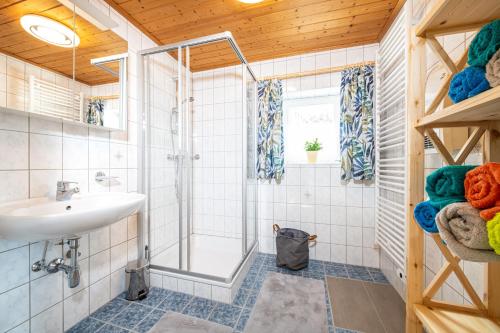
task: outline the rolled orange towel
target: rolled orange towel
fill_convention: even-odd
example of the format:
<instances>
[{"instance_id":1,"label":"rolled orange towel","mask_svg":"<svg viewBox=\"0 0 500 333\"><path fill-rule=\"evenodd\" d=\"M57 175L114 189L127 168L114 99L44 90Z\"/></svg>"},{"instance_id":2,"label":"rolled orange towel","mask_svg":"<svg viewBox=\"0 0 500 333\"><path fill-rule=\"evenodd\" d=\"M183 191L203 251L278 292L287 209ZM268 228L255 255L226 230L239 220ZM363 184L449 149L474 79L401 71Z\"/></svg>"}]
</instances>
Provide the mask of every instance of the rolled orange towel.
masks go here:
<instances>
[{"instance_id":1,"label":"rolled orange towel","mask_svg":"<svg viewBox=\"0 0 500 333\"><path fill-rule=\"evenodd\" d=\"M500 212L500 163L495 163L491 162L478 167L468 172L467 172L464 183L465 189L465 196L472 206L481 210L480 214L483 219L490 220L495 216L495 213Z\"/></svg>"}]
</instances>

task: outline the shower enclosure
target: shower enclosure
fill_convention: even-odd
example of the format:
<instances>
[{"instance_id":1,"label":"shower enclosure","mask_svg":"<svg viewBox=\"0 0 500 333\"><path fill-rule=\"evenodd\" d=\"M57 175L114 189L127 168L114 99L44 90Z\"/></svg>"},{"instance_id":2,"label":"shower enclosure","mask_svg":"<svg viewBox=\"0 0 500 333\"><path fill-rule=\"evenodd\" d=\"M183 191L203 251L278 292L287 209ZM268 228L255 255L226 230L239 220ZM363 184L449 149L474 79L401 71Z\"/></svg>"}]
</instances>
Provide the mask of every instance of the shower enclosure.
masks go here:
<instances>
[{"instance_id":1,"label":"shower enclosure","mask_svg":"<svg viewBox=\"0 0 500 333\"><path fill-rule=\"evenodd\" d=\"M218 34L140 51L140 74L144 82L142 94L143 111L141 187L147 196L147 208L145 213L144 248L152 269L228 283L233 281L244 261L255 248L257 241L257 183L255 174L256 156L256 79L230 32ZM214 68L212 64L221 59L229 66Z\"/></svg>"}]
</instances>

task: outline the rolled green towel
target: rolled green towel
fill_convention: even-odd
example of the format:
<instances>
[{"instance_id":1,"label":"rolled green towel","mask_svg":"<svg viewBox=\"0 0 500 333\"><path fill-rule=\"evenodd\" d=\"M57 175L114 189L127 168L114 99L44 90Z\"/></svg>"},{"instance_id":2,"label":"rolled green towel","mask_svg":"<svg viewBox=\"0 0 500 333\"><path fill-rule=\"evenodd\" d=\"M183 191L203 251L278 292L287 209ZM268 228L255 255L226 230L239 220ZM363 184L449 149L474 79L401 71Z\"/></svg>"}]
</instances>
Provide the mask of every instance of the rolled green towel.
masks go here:
<instances>
[{"instance_id":1,"label":"rolled green towel","mask_svg":"<svg viewBox=\"0 0 500 333\"><path fill-rule=\"evenodd\" d=\"M500 47L500 19L496 19L490 23L482 27L482 28L476 35L472 41L468 53L468 64L471 66L479 66L484 67Z\"/></svg>"},{"instance_id":2,"label":"rolled green towel","mask_svg":"<svg viewBox=\"0 0 500 333\"><path fill-rule=\"evenodd\" d=\"M427 176L426 183L426 191L433 206L439 209L441 209L451 203L466 201L465 197L464 182L465 176L467 172L475 168L477 166L465 165L449 165L436 170Z\"/></svg>"},{"instance_id":3,"label":"rolled green towel","mask_svg":"<svg viewBox=\"0 0 500 333\"><path fill-rule=\"evenodd\" d=\"M488 236L489 244L494 250L496 254L500 255L500 213L497 213L494 218L488 221L487 224Z\"/></svg>"}]
</instances>

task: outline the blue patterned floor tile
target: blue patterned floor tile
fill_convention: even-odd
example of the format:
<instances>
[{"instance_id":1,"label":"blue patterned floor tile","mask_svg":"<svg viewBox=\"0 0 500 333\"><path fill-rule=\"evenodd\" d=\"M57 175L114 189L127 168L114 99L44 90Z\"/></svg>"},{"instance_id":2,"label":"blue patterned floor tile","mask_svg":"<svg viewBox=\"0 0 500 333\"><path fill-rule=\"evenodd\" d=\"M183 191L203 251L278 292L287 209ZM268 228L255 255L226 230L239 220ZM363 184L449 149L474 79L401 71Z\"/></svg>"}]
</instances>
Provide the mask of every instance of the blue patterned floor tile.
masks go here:
<instances>
[{"instance_id":1,"label":"blue patterned floor tile","mask_svg":"<svg viewBox=\"0 0 500 333\"><path fill-rule=\"evenodd\" d=\"M131 329L135 326L141 321L150 313L151 313L153 309L149 307L137 304L138 303L132 303L109 322L113 324L124 328Z\"/></svg>"},{"instance_id":2,"label":"blue patterned floor tile","mask_svg":"<svg viewBox=\"0 0 500 333\"><path fill-rule=\"evenodd\" d=\"M283 267L281 273L289 275L300 276L302 276L303 275L302 270L291 270L285 267Z\"/></svg>"},{"instance_id":3,"label":"blue patterned floor tile","mask_svg":"<svg viewBox=\"0 0 500 333\"><path fill-rule=\"evenodd\" d=\"M164 301L171 292L171 291L165 289L153 287L154 288L151 288L146 298L136 301L137 302L143 305L154 307L157 307L160 303Z\"/></svg>"},{"instance_id":4,"label":"blue patterned floor tile","mask_svg":"<svg viewBox=\"0 0 500 333\"><path fill-rule=\"evenodd\" d=\"M249 290L248 289L240 288L237 293L232 303L234 305L242 307L245 305L247 299L249 294Z\"/></svg>"},{"instance_id":5,"label":"blue patterned floor tile","mask_svg":"<svg viewBox=\"0 0 500 333\"><path fill-rule=\"evenodd\" d=\"M268 257L263 261L263 265L268 266L276 266L276 258L274 257Z\"/></svg>"},{"instance_id":6,"label":"blue patterned floor tile","mask_svg":"<svg viewBox=\"0 0 500 333\"><path fill-rule=\"evenodd\" d=\"M158 308L164 310L168 310L178 312L182 312L182 311L194 296L186 294L185 293L175 292L171 292L167 298L158 306Z\"/></svg>"},{"instance_id":7,"label":"blue patterned floor tile","mask_svg":"<svg viewBox=\"0 0 500 333\"><path fill-rule=\"evenodd\" d=\"M252 309L244 308L241 313L237 323L234 329L235 332L239 333L243 332L247 322L251 314Z\"/></svg>"},{"instance_id":8,"label":"blue patterned floor tile","mask_svg":"<svg viewBox=\"0 0 500 333\"><path fill-rule=\"evenodd\" d=\"M107 324L103 326L97 331L95 332L99 333L129 333L130 331L120 327L115 326L108 324Z\"/></svg>"},{"instance_id":9,"label":"blue patterned floor tile","mask_svg":"<svg viewBox=\"0 0 500 333\"><path fill-rule=\"evenodd\" d=\"M307 272L324 274L324 265L322 261L316 260L310 260L308 266L302 271Z\"/></svg>"},{"instance_id":10,"label":"blue patterned floor tile","mask_svg":"<svg viewBox=\"0 0 500 333\"><path fill-rule=\"evenodd\" d=\"M235 326L241 312L242 308L238 307L228 304L223 303L219 303L210 315L209 320L220 324L228 326L233 327Z\"/></svg>"},{"instance_id":11,"label":"blue patterned floor tile","mask_svg":"<svg viewBox=\"0 0 500 333\"><path fill-rule=\"evenodd\" d=\"M255 277L256 279L257 274L250 274L250 271L244 279L242 283L241 288L248 289L252 289L255 282Z\"/></svg>"},{"instance_id":12,"label":"blue patterned floor tile","mask_svg":"<svg viewBox=\"0 0 500 333\"><path fill-rule=\"evenodd\" d=\"M366 267L360 266L347 265L346 267L347 269L348 275L350 279L354 279L366 281L373 281L372 277L371 276Z\"/></svg>"},{"instance_id":13,"label":"blue patterned floor tile","mask_svg":"<svg viewBox=\"0 0 500 333\"><path fill-rule=\"evenodd\" d=\"M93 333L97 331L100 327L104 325L104 323L93 318L87 317L68 330L67 333Z\"/></svg>"},{"instance_id":14,"label":"blue patterned floor tile","mask_svg":"<svg viewBox=\"0 0 500 333\"><path fill-rule=\"evenodd\" d=\"M259 275L256 276L255 281L252 287L252 289L259 290L262 286L264 282L268 272L264 271L265 272L260 272Z\"/></svg>"},{"instance_id":15,"label":"blue patterned floor tile","mask_svg":"<svg viewBox=\"0 0 500 333\"><path fill-rule=\"evenodd\" d=\"M371 276L374 282L386 284L390 283L389 282L385 275L383 274L381 270L375 269L368 269L369 273Z\"/></svg>"},{"instance_id":16,"label":"blue patterned floor tile","mask_svg":"<svg viewBox=\"0 0 500 333\"><path fill-rule=\"evenodd\" d=\"M258 295L259 291L255 290L251 290L248 295L247 300L245 304L245 307L248 308L253 308L254 304L255 305Z\"/></svg>"},{"instance_id":17,"label":"blue patterned floor tile","mask_svg":"<svg viewBox=\"0 0 500 333\"><path fill-rule=\"evenodd\" d=\"M325 275L336 277L344 278L348 278L348 273L346 268L342 265L325 265Z\"/></svg>"},{"instance_id":18,"label":"blue patterned floor tile","mask_svg":"<svg viewBox=\"0 0 500 333\"><path fill-rule=\"evenodd\" d=\"M161 310L155 309L145 318L138 324L134 327L134 331L136 331L140 333L146 333L162 318L165 313L165 312Z\"/></svg>"},{"instance_id":19,"label":"blue patterned floor tile","mask_svg":"<svg viewBox=\"0 0 500 333\"><path fill-rule=\"evenodd\" d=\"M198 297L194 297L184 309L181 313L202 319L207 319L212 310L214 309L217 303L211 300L203 298Z\"/></svg>"},{"instance_id":20,"label":"blue patterned floor tile","mask_svg":"<svg viewBox=\"0 0 500 333\"><path fill-rule=\"evenodd\" d=\"M324 273L314 272L305 272L304 270L303 275L303 277L306 278L310 278L319 280L323 280L325 277Z\"/></svg>"},{"instance_id":21,"label":"blue patterned floor tile","mask_svg":"<svg viewBox=\"0 0 500 333\"><path fill-rule=\"evenodd\" d=\"M116 298L101 307L89 316L104 321L109 321L128 306L131 303L121 298Z\"/></svg>"},{"instance_id":22,"label":"blue patterned floor tile","mask_svg":"<svg viewBox=\"0 0 500 333\"><path fill-rule=\"evenodd\" d=\"M274 266L262 266L262 268L261 273L262 271L267 272L280 272L281 270L278 266L277 268L274 264Z\"/></svg>"}]
</instances>

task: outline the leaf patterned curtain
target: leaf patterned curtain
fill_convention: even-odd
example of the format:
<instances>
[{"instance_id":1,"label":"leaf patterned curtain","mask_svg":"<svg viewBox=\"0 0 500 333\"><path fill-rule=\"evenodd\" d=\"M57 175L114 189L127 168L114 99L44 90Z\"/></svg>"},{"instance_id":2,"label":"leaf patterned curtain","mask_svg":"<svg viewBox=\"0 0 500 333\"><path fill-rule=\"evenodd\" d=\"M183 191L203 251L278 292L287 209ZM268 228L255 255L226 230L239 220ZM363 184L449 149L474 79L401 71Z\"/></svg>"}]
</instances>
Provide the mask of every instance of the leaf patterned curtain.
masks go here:
<instances>
[{"instance_id":1,"label":"leaf patterned curtain","mask_svg":"<svg viewBox=\"0 0 500 333\"><path fill-rule=\"evenodd\" d=\"M257 151L257 178L271 181L273 179L279 184L284 173L284 148L283 125L283 113L282 82L279 80L272 80L260 81L258 84L258 106Z\"/></svg>"},{"instance_id":2,"label":"leaf patterned curtain","mask_svg":"<svg viewBox=\"0 0 500 333\"><path fill-rule=\"evenodd\" d=\"M373 110L374 66L362 66L346 69L342 71L340 99L341 106L340 123L341 180L372 180L374 177L374 165L375 161L373 119Z\"/></svg>"},{"instance_id":3,"label":"leaf patterned curtain","mask_svg":"<svg viewBox=\"0 0 500 333\"><path fill-rule=\"evenodd\" d=\"M99 126L103 126L104 100L100 97L92 97L89 101L88 108L85 117L85 119L88 124L98 125Z\"/></svg>"}]
</instances>

